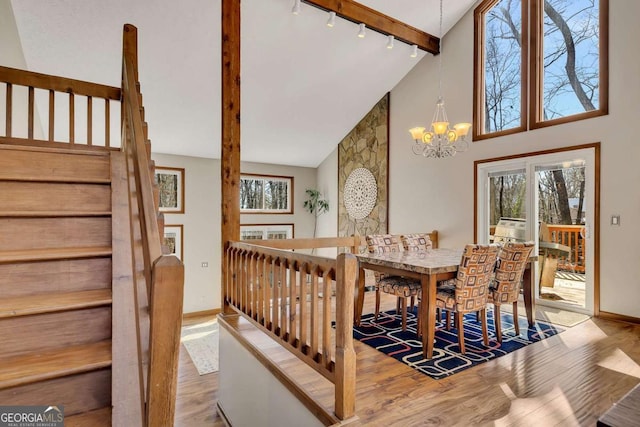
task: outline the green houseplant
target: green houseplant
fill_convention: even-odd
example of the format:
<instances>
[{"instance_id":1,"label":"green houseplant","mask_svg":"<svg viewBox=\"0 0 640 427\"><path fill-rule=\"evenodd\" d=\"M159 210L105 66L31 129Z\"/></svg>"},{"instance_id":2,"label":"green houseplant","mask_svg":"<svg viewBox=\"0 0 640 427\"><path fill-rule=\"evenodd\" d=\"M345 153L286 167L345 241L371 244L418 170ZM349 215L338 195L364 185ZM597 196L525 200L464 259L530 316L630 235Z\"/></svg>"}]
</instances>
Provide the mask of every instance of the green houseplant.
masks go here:
<instances>
[{"instance_id":1,"label":"green houseplant","mask_svg":"<svg viewBox=\"0 0 640 427\"><path fill-rule=\"evenodd\" d=\"M317 228L317 218L321 215L329 210L329 202L321 197L323 196L320 191L315 189L307 189L306 191L307 199L305 200L303 205L306 210L314 216L314 225L313 238L317 237L316 236Z\"/></svg>"}]
</instances>

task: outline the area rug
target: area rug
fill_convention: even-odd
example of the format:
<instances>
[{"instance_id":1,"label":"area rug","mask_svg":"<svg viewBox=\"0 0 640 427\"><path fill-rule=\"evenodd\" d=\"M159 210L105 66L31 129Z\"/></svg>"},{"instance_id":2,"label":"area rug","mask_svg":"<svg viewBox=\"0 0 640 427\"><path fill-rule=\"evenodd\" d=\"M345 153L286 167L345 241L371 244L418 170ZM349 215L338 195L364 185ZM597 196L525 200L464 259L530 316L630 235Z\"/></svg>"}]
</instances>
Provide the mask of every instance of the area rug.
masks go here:
<instances>
[{"instance_id":1,"label":"area rug","mask_svg":"<svg viewBox=\"0 0 640 427\"><path fill-rule=\"evenodd\" d=\"M181 337L181 341L188 353L200 375L217 372L219 368L218 356L219 325L215 319L211 321L190 326L186 326L182 328Z\"/></svg>"},{"instance_id":2,"label":"area rug","mask_svg":"<svg viewBox=\"0 0 640 427\"><path fill-rule=\"evenodd\" d=\"M444 378L474 366L499 357L556 334L561 333L563 329L542 321L537 321L535 327L528 328L526 317L519 317L520 335L516 336L511 315L502 315L503 340L502 345L495 340L492 310L487 310L489 338L489 346L485 348L482 342L482 331L480 322L476 320L475 312L464 316L466 355L459 354L457 329L453 328L448 332L442 323L438 323L436 328L433 358L429 360L424 359L422 353L422 343L416 334L416 311L407 313L407 331L401 331L401 316L394 311L382 312L376 322L373 314L363 315L360 327L354 327L354 338L435 379Z\"/></svg>"}]
</instances>

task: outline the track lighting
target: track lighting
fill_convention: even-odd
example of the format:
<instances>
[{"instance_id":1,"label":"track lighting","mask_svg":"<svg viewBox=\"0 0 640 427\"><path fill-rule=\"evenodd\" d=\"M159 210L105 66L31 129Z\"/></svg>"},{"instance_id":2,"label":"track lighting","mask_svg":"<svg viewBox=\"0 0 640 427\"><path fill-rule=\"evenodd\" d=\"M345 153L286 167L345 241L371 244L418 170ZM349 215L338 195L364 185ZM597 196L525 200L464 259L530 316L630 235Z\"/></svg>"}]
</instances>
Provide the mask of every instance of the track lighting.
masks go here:
<instances>
[{"instance_id":1,"label":"track lighting","mask_svg":"<svg viewBox=\"0 0 640 427\"><path fill-rule=\"evenodd\" d=\"M359 26L359 31L357 36L360 38L364 38L366 34L365 33L365 25L364 23L360 23Z\"/></svg>"},{"instance_id":2,"label":"track lighting","mask_svg":"<svg viewBox=\"0 0 640 427\"><path fill-rule=\"evenodd\" d=\"M417 57L418 53L418 46L414 44L413 46L412 44L412 51L410 55L411 58L413 58Z\"/></svg>"},{"instance_id":3,"label":"track lighting","mask_svg":"<svg viewBox=\"0 0 640 427\"><path fill-rule=\"evenodd\" d=\"M388 49L393 49L394 45L394 36L392 35L388 35L387 48Z\"/></svg>"},{"instance_id":4,"label":"track lighting","mask_svg":"<svg viewBox=\"0 0 640 427\"><path fill-rule=\"evenodd\" d=\"M332 11L330 12L329 13L329 17L326 25L329 27L334 27L335 23L336 13Z\"/></svg>"},{"instance_id":5,"label":"track lighting","mask_svg":"<svg viewBox=\"0 0 640 427\"><path fill-rule=\"evenodd\" d=\"M292 9L292 13L297 16L300 12L301 8L301 4L300 0L295 0L294 3L294 5Z\"/></svg>"}]
</instances>

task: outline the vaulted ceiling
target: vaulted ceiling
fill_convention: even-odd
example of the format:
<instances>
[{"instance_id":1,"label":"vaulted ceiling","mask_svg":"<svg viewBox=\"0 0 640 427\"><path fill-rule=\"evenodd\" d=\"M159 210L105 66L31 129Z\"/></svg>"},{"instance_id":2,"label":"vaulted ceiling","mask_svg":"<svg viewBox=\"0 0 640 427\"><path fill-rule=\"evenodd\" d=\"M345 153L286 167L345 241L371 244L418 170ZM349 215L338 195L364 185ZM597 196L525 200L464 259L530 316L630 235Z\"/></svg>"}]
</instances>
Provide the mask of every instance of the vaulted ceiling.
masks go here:
<instances>
[{"instance_id":1,"label":"vaulted ceiling","mask_svg":"<svg viewBox=\"0 0 640 427\"><path fill-rule=\"evenodd\" d=\"M220 110L220 0L47 0L11 0L27 66L33 71L120 86L122 27L126 22L138 26L140 78L152 145L155 152L211 158L220 158L221 115ZM300 15L291 14L293 0L242 0L242 161L317 167L340 141L383 95L390 90L426 55L431 61L432 55L420 52L417 58L410 58L410 47L397 41L393 50L386 49L386 37L369 30L364 40L356 37L358 25L338 18L334 28L326 27L328 13L303 3ZM361 0L363 4L434 35L439 35L439 0ZM472 0L446 0L444 6L444 33L476 2Z\"/></svg>"}]
</instances>

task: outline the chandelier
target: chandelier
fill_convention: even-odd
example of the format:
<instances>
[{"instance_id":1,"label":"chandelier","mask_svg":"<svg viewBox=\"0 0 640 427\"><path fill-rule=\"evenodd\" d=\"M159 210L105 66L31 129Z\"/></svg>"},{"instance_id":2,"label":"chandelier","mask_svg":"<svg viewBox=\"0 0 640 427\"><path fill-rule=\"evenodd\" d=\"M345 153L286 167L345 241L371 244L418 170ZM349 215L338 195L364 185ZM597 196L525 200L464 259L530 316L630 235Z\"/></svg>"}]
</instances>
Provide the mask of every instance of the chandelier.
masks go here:
<instances>
[{"instance_id":1,"label":"chandelier","mask_svg":"<svg viewBox=\"0 0 640 427\"><path fill-rule=\"evenodd\" d=\"M452 130L449 126L449 122L446 114L442 92L442 32L443 10L443 0L440 0L440 17L439 26L440 36L439 71L439 94L434 115L429 130L424 127L415 127L409 130L414 142L412 149L413 153L417 155L422 155L428 158L439 158L452 157L458 152L464 152L469 148L469 144L466 139L472 124L466 122L455 124Z\"/></svg>"}]
</instances>

